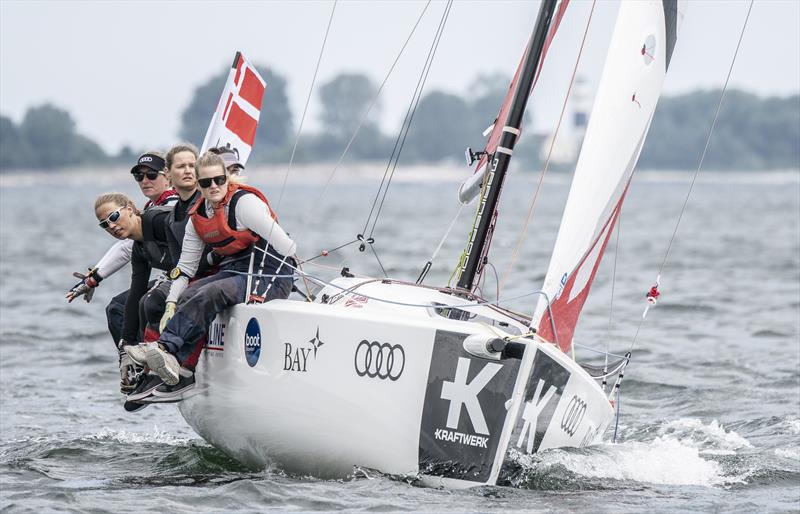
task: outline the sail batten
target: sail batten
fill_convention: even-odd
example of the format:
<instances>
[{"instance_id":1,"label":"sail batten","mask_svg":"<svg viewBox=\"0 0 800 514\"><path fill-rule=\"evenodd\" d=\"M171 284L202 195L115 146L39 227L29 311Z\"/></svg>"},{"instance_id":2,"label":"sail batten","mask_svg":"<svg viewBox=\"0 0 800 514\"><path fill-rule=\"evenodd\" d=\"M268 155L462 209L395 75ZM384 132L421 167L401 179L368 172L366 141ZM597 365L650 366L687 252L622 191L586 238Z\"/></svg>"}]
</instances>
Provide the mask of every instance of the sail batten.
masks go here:
<instances>
[{"instance_id":1,"label":"sail batten","mask_svg":"<svg viewBox=\"0 0 800 514\"><path fill-rule=\"evenodd\" d=\"M645 140L662 87L668 63L675 45L683 4L668 0L648 0L621 4L594 104L549 266L542 289L545 293L536 306L531 326L537 328L541 336L558 344L565 353L571 348L574 330L622 206L626 192ZM556 327L556 334L551 333L553 323Z\"/></svg>"}]
</instances>

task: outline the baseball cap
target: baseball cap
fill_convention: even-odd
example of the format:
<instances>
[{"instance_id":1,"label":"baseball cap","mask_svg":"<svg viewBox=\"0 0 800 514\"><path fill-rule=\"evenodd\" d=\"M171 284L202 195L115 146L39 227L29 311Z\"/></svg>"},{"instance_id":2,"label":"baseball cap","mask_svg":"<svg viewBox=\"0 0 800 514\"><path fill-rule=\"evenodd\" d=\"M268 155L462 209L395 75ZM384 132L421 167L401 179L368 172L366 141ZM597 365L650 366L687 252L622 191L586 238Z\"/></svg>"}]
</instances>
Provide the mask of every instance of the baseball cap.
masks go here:
<instances>
[{"instance_id":1,"label":"baseball cap","mask_svg":"<svg viewBox=\"0 0 800 514\"><path fill-rule=\"evenodd\" d=\"M166 167L166 163L164 159L158 155L151 153L145 153L139 157L136 165L131 168L131 173L136 172L140 167L145 167L155 171L163 171Z\"/></svg>"},{"instance_id":2,"label":"baseball cap","mask_svg":"<svg viewBox=\"0 0 800 514\"><path fill-rule=\"evenodd\" d=\"M228 147L217 147L209 150L209 151L218 155L222 158L225 165L226 169L232 166L235 166L240 169L244 169L245 167L239 160L238 151L232 148Z\"/></svg>"}]
</instances>

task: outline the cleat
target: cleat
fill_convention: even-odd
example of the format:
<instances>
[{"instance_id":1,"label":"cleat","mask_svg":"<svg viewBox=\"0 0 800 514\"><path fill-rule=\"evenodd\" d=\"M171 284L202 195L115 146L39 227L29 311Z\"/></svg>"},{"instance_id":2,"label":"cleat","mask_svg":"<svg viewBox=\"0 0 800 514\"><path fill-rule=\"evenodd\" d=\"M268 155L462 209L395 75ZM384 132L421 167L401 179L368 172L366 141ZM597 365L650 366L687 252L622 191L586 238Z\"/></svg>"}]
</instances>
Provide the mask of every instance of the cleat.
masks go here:
<instances>
[{"instance_id":1,"label":"cleat","mask_svg":"<svg viewBox=\"0 0 800 514\"><path fill-rule=\"evenodd\" d=\"M166 351L156 344L149 344L146 350L146 363L152 372L156 374L168 385L175 385L179 382L180 374L180 366L177 360L173 355Z\"/></svg>"}]
</instances>

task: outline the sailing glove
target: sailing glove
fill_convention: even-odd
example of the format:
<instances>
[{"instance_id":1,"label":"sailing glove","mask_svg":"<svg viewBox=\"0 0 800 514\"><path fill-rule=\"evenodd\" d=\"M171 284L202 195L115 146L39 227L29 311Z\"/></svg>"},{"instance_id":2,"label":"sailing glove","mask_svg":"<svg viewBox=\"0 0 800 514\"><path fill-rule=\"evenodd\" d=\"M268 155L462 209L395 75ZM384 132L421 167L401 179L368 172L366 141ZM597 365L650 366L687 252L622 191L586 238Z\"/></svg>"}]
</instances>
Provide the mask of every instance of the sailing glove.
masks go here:
<instances>
[{"instance_id":1,"label":"sailing glove","mask_svg":"<svg viewBox=\"0 0 800 514\"><path fill-rule=\"evenodd\" d=\"M94 292L94 290L99 284L102 279L97 272L97 268L89 269L88 274L85 275L79 272L74 272L73 276L82 280L74 285L65 296L70 303L76 298L83 295L86 302L90 302Z\"/></svg>"},{"instance_id":2,"label":"sailing glove","mask_svg":"<svg viewBox=\"0 0 800 514\"><path fill-rule=\"evenodd\" d=\"M159 327L159 332L163 333L165 328L169 321L174 315L176 310L176 303L171 301L166 303L165 310L160 322Z\"/></svg>"}]
</instances>

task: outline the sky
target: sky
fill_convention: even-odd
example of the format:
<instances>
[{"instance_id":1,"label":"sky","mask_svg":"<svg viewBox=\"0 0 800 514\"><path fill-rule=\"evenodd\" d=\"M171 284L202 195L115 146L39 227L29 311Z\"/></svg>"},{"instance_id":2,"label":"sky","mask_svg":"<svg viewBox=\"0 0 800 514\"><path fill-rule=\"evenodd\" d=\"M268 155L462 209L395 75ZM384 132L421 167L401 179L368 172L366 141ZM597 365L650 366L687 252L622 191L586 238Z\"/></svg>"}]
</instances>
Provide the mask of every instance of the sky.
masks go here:
<instances>
[{"instance_id":1,"label":"sky","mask_svg":"<svg viewBox=\"0 0 800 514\"><path fill-rule=\"evenodd\" d=\"M229 66L238 49L252 62L269 66L286 78L296 127L307 99L328 20L334 14L315 88L343 72L364 73L380 84L418 18L422 20L382 91L380 123L386 131L396 131L404 115L446 4L442 1L338 1L328 1L164 2L28 1L0 0L0 113L19 123L27 108L49 102L69 111L77 123L78 131L99 142L107 151L116 152L121 146L167 148L178 141L181 113L191 100L194 89ZM457 0L453 6L424 91L441 90L469 97L474 80L478 74L511 76L530 35L540 2ZM611 0L573 0L552 47L531 103L537 131L549 131L555 126L585 30L587 37L577 72L586 79L590 92L597 84L619 3ZM729 85L763 95L784 95L800 93L800 0L756 0ZM664 94L675 94L721 86L725 81L750 2L744 0L690 0L664 87ZM303 130L318 130L319 105L313 95ZM480 141L480 126L470 144Z\"/></svg>"}]
</instances>

